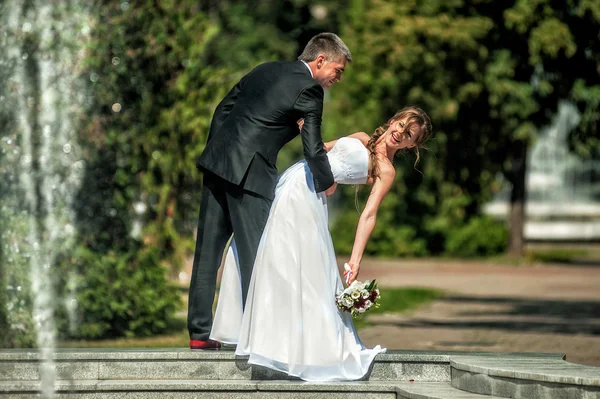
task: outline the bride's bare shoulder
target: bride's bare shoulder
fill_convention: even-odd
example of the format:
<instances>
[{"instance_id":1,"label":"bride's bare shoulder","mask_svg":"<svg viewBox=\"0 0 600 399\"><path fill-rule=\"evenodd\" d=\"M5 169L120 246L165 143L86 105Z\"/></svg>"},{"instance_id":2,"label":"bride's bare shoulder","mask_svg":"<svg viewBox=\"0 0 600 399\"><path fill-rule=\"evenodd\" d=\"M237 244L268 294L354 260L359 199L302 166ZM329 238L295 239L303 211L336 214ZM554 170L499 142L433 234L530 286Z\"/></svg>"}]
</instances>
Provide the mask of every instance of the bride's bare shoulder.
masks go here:
<instances>
[{"instance_id":1,"label":"bride's bare shoulder","mask_svg":"<svg viewBox=\"0 0 600 399\"><path fill-rule=\"evenodd\" d=\"M363 144L364 145L366 146L370 138L370 137L367 133L363 132L355 132L347 137L359 139Z\"/></svg>"}]
</instances>

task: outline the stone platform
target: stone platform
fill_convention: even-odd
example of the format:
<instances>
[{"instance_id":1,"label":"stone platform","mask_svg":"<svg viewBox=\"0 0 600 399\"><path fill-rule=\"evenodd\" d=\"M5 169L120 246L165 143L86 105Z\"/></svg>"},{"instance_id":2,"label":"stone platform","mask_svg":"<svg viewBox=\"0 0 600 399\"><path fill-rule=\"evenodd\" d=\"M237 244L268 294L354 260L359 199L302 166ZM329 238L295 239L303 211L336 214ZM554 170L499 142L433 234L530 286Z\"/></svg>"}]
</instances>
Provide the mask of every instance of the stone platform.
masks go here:
<instances>
[{"instance_id":1,"label":"stone platform","mask_svg":"<svg viewBox=\"0 0 600 399\"><path fill-rule=\"evenodd\" d=\"M248 365L246 359L226 350L215 352L191 352L187 349L62 349L54 354L52 363L42 361L38 352L29 350L0 350L0 398L29 398L42 397L40 380L44 369L54 371L55 379L55 398L204 398L208 399L251 398L309 398L318 399L355 398L368 399L391 398L432 399L519 398L529 399L546 398L600 399L600 368L568 363L561 354L526 353L437 352L431 351L392 351L377 356L369 373L363 381L316 383L305 382L265 368Z\"/></svg>"}]
</instances>

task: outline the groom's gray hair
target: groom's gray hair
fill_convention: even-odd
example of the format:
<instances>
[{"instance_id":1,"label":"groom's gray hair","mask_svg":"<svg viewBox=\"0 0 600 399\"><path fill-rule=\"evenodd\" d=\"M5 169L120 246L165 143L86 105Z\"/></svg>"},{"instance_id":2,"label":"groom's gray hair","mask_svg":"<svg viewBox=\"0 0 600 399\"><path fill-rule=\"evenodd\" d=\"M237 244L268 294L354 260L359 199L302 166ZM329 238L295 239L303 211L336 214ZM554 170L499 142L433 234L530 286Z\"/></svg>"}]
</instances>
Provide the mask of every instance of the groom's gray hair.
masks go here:
<instances>
[{"instance_id":1,"label":"groom's gray hair","mask_svg":"<svg viewBox=\"0 0 600 399\"><path fill-rule=\"evenodd\" d=\"M349 49L345 44L336 34L325 32L326 33L321 33L313 37L308 43L299 57L297 59L308 63L316 59L319 54L323 54L328 61L337 61L343 58L348 62L352 62L352 56Z\"/></svg>"}]
</instances>

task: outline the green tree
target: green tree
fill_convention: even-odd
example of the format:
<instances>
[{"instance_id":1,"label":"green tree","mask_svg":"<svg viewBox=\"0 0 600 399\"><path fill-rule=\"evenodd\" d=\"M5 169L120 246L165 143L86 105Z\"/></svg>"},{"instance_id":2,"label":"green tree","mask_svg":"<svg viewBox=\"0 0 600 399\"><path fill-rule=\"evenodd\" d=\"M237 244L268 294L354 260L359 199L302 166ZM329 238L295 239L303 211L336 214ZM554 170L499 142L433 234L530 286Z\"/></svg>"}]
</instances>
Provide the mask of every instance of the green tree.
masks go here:
<instances>
[{"instance_id":1,"label":"green tree","mask_svg":"<svg viewBox=\"0 0 600 399\"><path fill-rule=\"evenodd\" d=\"M525 165L527 149L540 127L548 124L561 99L570 99L576 102L584 117L577 134L577 143L591 142L597 133L598 40L586 33L598 31L598 6L591 2L514 1L500 3L486 0L441 2L434 0L395 2L387 0L353 0L348 8L342 23L342 36L354 51L355 60L346 77L351 83L334 92L330 111L336 115L328 126L328 134L334 131L339 135L359 130L371 132L398 109L409 104L418 105L431 115L434 127L434 139L428 144L432 154L426 154L421 166L423 175L414 172L408 162L399 166L396 187L390 194L398 206L391 210L395 214L388 222L395 226L407 224L428 240L427 247L435 253L443 250L445 237L452 228L464 224L467 217L479 213L481 204L488 200L495 190L494 176L500 171L512 184L511 253L521 253L522 237Z\"/></svg>"},{"instance_id":2,"label":"green tree","mask_svg":"<svg viewBox=\"0 0 600 399\"><path fill-rule=\"evenodd\" d=\"M473 128L472 116L485 111L485 105L472 99L482 91L480 67L487 55L487 48L481 43L493 27L491 21L485 17L464 13L457 2L418 1L397 2L378 0L367 1L355 0L348 9L346 23L342 23L342 36L354 53L355 58L345 78L347 82L333 93L329 111L335 115L327 127L328 134L335 130L338 135L359 131L371 132L404 106L415 105L424 109L433 120L434 138L427 145L430 151L421 151L422 158L417 170L413 169L414 156L409 153L402 155L398 161L396 182L385 201L381 212L389 212L385 225L378 223L377 229L395 229L407 225L416 232L415 236L426 240L428 252L438 253L443 251L445 237L451 227L463 223L468 215L475 213L478 204L490 194L481 189L492 182L493 174L485 170L481 155L485 146L485 135L467 134L464 130ZM379 245L375 233L366 252Z\"/></svg>"},{"instance_id":3,"label":"green tree","mask_svg":"<svg viewBox=\"0 0 600 399\"><path fill-rule=\"evenodd\" d=\"M195 167L195 160L203 150L212 114L219 101L242 76L259 63L271 60L293 59L297 49L296 38L302 33L295 29L296 19L301 20L290 3L284 2L275 7L266 1L251 6L244 2L199 2L191 1L131 4L97 1L93 14L92 40L87 49L84 75L92 89L92 104L81 139L88 161L83 186L78 195L78 217L81 248L78 252L81 271L90 264L95 269L79 282L86 287L79 296L87 308L84 335L93 336L154 333L164 328L162 316L172 308L173 302L162 300L159 307L139 301L137 297L146 297L141 289L151 285L163 298L172 298L172 289L161 283L157 268L175 275L183 262L193 251L202 177ZM108 289L132 273L140 286L119 283L125 292L113 294L108 302L101 301ZM139 316L142 306L148 312ZM142 318L147 324L134 323Z\"/></svg>"},{"instance_id":4,"label":"green tree","mask_svg":"<svg viewBox=\"0 0 600 399\"><path fill-rule=\"evenodd\" d=\"M531 2L518 0L504 8L488 6L482 10L493 19L495 28L487 42L490 53L490 61L486 69L486 95L490 106L489 119L497 128L499 133L493 142L496 149L505 148L508 162L503 165L502 172L512 185L511 200L511 228L509 252L514 255L523 255L523 227L524 217L526 161L528 147L536 138L538 129L550 123L561 100L570 100L576 104L583 117L572 138L574 147L584 156L598 156L598 132L600 92L600 77L597 72L600 61L600 45L597 37L589 34L600 30L600 4L584 0L560 2L545 0ZM495 158L500 158L501 154L496 154Z\"/></svg>"}]
</instances>

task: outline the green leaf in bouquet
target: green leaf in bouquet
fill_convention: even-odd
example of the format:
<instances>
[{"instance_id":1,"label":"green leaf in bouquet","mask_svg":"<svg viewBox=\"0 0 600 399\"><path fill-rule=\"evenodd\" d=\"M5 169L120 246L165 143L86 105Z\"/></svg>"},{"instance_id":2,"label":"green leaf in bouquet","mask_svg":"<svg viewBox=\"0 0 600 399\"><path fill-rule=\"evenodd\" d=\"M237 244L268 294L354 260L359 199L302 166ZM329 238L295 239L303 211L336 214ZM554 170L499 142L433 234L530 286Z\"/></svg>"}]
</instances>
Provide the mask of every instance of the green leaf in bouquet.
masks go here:
<instances>
[{"instance_id":1,"label":"green leaf in bouquet","mask_svg":"<svg viewBox=\"0 0 600 399\"><path fill-rule=\"evenodd\" d=\"M372 280L367 288L367 289L369 292L373 290L374 289L376 289L376 280L374 280L376 279Z\"/></svg>"}]
</instances>

